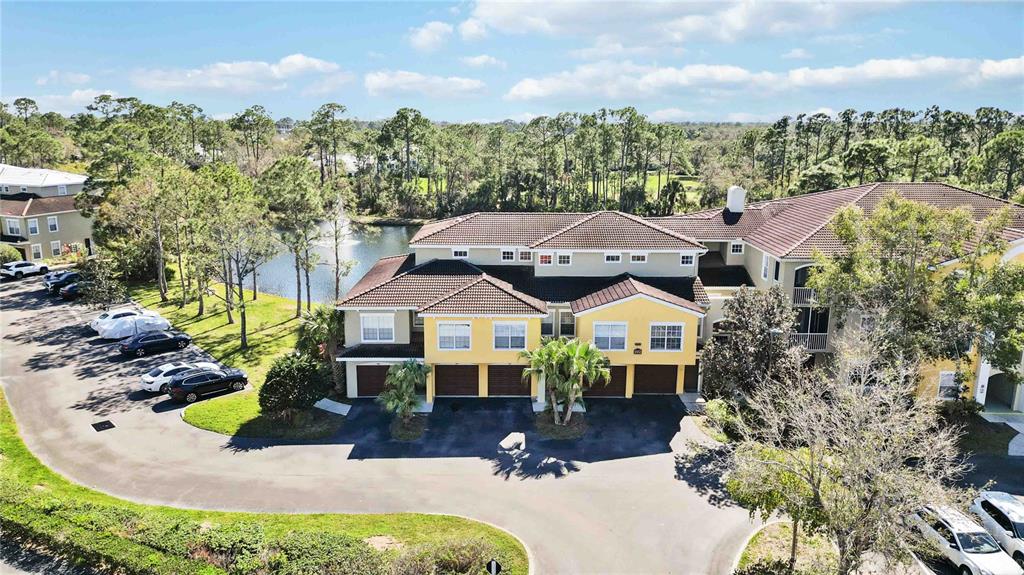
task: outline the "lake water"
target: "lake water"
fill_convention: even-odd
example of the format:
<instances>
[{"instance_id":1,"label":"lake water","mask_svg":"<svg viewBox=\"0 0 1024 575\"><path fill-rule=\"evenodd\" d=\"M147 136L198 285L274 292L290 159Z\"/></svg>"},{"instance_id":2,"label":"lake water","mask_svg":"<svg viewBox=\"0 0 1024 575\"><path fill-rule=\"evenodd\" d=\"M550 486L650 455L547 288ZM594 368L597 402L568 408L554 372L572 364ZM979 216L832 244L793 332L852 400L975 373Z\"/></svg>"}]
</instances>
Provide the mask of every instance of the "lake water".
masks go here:
<instances>
[{"instance_id":1,"label":"lake water","mask_svg":"<svg viewBox=\"0 0 1024 575\"><path fill-rule=\"evenodd\" d=\"M343 278L340 292L343 296L370 268L381 257L409 252L409 241L417 230L417 226L369 226L350 223L346 218L344 226L347 232L341 246L341 260L353 260L355 264L348 276ZM277 256L257 269L257 284L260 291L294 299L296 295L294 257L282 245ZM313 302L328 303L334 300L333 240L331 224L324 221L321 225L322 238L315 248L320 260L310 277ZM303 299L305 299L305 278L303 277ZM246 288L252 284L247 279Z\"/></svg>"}]
</instances>

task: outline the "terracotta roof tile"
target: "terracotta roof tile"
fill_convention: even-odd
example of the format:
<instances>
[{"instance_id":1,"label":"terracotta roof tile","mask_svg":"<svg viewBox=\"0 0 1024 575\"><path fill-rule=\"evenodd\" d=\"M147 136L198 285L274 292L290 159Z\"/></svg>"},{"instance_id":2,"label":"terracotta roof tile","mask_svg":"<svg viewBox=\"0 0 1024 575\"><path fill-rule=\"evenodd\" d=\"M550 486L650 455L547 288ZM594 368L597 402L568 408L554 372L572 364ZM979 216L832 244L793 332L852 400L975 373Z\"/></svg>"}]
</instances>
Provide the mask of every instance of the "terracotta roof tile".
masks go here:
<instances>
[{"instance_id":1,"label":"terracotta roof tile","mask_svg":"<svg viewBox=\"0 0 1024 575\"><path fill-rule=\"evenodd\" d=\"M432 260L359 291L351 290L338 304L347 307L385 308L390 307L418 307L431 302L476 279L481 273L479 268L460 260ZM392 266L394 262L380 260L368 274L378 273L378 266ZM387 276L386 272L379 271L381 276Z\"/></svg>"},{"instance_id":2,"label":"terracotta roof tile","mask_svg":"<svg viewBox=\"0 0 1024 575\"><path fill-rule=\"evenodd\" d=\"M76 210L74 196L53 196L49 197L41 197L30 200L29 204L24 215L28 216L70 211Z\"/></svg>"},{"instance_id":3,"label":"terracotta roof tile","mask_svg":"<svg viewBox=\"0 0 1024 575\"><path fill-rule=\"evenodd\" d=\"M700 243L679 233L633 215L615 211L604 211L593 213L533 243L531 248L573 249L704 249Z\"/></svg>"},{"instance_id":4,"label":"terracotta roof tile","mask_svg":"<svg viewBox=\"0 0 1024 575\"><path fill-rule=\"evenodd\" d=\"M570 306L573 313L578 313L604 305L638 295L644 295L703 314L705 310L694 302L659 289L642 282L632 276L626 276L622 280L603 289L580 298L571 302ZM694 282L694 286L699 285L699 279Z\"/></svg>"},{"instance_id":5,"label":"terracotta roof tile","mask_svg":"<svg viewBox=\"0 0 1024 575\"><path fill-rule=\"evenodd\" d=\"M410 239L410 244L441 245L461 246L467 245L526 246L583 218L588 214L574 213L507 212L478 212L426 224Z\"/></svg>"},{"instance_id":6,"label":"terracotta roof tile","mask_svg":"<svg viewBox=\"0 0 1024 575\"><path fill-rule=\"evenodd\" d=\"M362 293L370 288L378 285L389 279L414 267L415 263L415 254L410 253L393 256L384 257L378 260L354 286L348 291L344 297L348 297L348 295Z\"/></svg>"},{"instance_id":7,"label":"terracotta roof tile","mask_svg":"<svg viewBox=\"0 0 1024 575\"><path fill-rule=\"evenodd\" d=\"M7 216L21 216L24 214L25 210L29 203L29 200L20 200L0 199L0 214Z\"/></svg>"},{"instance_id":8,"label":"terracotta roof tile","mask_svg":"<svg viewBox=\"0 0 1024 575\"><path fill-rule=\"evenodd\" d=\"M526 315L547 314L547 306L545 302L515 290L510 284L488 275L484 274L473 281L419 308L420 313L447 315Z\"/></svg>"}]
</instances>

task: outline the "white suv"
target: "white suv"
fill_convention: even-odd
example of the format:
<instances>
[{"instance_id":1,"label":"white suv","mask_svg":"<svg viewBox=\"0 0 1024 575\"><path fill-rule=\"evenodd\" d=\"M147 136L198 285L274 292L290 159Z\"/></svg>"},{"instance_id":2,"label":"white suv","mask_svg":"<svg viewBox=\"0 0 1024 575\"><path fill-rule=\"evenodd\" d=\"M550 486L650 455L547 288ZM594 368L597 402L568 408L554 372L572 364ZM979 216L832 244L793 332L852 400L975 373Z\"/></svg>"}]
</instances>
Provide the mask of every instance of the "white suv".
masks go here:
<instances>
[{"instance_id":1,"label":"white suv","mask_svg":"<svg viewBox=\"0 0 1024 575\"><path fill-rule=\"evenodd\" d=\"M1024 568L1024 502L1007 493L994 491L982 491L970 506L970 510L979 518L982 525L1021 568Z\"/></svg>"},{"instance_id":2,"label":"white suv","mask_svg":"<svg viewBox=\"0 0 1024 575\"><path fill-rule=\"evenodd\" d=\"M1010 557L1001 550L997 542L979 525L964 514L952 508L939 506L928 506L908 518L908 523L919 531L925 539L934 545L944 557L953 563L960 575L1022 575L1022 570Z\"/></svg>"},{"instance_id":3,"label":"white suv","mask_svg":"<svg viewBox=\"0 0 1024 575\"><path fill-rule=\"evenodd\" d=\"M45 274L48 270L48 266L27 261L16 261L3 264L0 268L0 277L20 279L24 276L34 274Z\"/></svg>"}]
</instances>

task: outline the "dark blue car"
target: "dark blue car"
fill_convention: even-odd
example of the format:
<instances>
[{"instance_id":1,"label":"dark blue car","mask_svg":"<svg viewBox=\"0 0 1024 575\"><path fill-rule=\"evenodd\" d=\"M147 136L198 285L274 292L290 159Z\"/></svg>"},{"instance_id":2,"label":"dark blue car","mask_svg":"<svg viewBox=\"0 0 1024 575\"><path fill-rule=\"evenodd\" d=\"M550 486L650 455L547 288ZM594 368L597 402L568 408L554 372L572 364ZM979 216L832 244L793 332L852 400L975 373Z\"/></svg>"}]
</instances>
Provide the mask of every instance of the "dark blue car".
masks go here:
<instances>
[{"instance_id":1,"label":"dark blue car","mask_svg":"<svg viewBox=\"0 0 1024 575\"><path fill-rule=\"evenodd\" d=\"M44 281L44 286L47 292L51 294L55 294L59 293L60 289L77 282L80 278L80 273L72 271L66 271L54 277L47 277Z\"/></svg>"},{"instance_id":2,"label":"dark blue car","mask_svg":"<svg viewBox=\"0 0 1024 575\"><path fill-rule=\"evenodd\" d=\"M175 401L190 403L197 401L201 396L228 390L239 391L245 388L247 381L247 376L245 372L239 369L227 368L210 369L206 368L197 368L175 375L167 386L167 393Z\"/></svg>"},{"instance_id":3,"label":"dark blue car","mask_svg":"<svg viewBox=\"0 0 1024 575\"><path fill-rule=\"evenodd\" d=\"M130 337L121 341L119 345L119 350L122 355L130 355L139 357L149 354L178 349L185 349L191 342L191 337L186 334L176 331L150 331Z\"/></svg>"}]
</instances>

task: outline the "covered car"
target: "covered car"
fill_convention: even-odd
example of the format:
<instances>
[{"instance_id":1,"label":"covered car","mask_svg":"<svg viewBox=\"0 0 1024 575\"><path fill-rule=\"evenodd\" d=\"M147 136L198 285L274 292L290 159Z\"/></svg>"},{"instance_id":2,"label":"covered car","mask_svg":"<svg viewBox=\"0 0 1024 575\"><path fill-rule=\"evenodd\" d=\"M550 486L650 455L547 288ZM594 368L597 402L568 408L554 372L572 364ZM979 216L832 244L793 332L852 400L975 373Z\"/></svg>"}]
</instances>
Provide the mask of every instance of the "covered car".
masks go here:
<instances>
[{"instance_id":1,"label":"covered car","mask_svg":"<svg viewBox=\"0 0 1024 575\"><path fill-rule=\"evenodd\" d=\"M137 315L132 315L114 319L104 323L97 331L100 336L105 339L124 339L142 333L166 330L170 328L170 323L157 313L150 311L145 311Z\"/></svg>"}]
</instances>

